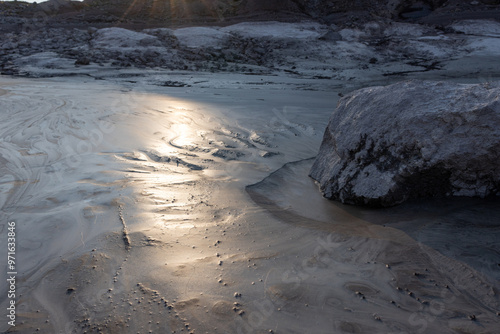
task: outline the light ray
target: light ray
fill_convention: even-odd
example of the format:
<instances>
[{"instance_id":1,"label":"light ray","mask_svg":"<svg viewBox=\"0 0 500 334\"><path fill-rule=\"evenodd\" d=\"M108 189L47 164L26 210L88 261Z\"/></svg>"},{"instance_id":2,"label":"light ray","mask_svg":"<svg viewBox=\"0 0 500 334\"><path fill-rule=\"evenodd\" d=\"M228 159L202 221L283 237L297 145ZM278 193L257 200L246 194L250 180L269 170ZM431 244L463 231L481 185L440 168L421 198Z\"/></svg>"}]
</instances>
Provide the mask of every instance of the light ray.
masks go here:
<instances>
[{"instance_id":1,"label":"light ray","mask_svg":"<svg viewBox=\"0 0 500 334\"><path fill-rule=\"evenodd\" d=\"M127 17L130 12L133 8L140 0L133 0L131 4L127 9L124 14L120 17L120 21L121 21L126 17Z\"/></svg>"}]
</instances>

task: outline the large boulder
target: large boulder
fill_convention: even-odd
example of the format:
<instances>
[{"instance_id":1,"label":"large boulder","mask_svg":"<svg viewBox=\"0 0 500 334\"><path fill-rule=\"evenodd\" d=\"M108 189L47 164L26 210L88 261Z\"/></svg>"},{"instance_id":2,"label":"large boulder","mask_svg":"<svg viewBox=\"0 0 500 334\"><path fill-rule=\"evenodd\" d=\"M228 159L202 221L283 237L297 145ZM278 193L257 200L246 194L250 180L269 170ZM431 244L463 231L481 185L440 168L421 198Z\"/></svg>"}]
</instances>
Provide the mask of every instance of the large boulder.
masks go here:
<instances>
[{"instance_id":1,"label":"large boulder","mask_svg":"<svg viewBox=\"0 0 500 334\"><path fill-rule=\"evenodd\" d=\"M325 197L349 204L376 206L392 206L414 198L452 196L466 196L483 197L500 194L500 83L464 84L424 81L407 81L384 87L374 87L358 90L342 98L330 119L319 153L310 172L311 177L318 181Z\"/></svg>"}]
</instances>

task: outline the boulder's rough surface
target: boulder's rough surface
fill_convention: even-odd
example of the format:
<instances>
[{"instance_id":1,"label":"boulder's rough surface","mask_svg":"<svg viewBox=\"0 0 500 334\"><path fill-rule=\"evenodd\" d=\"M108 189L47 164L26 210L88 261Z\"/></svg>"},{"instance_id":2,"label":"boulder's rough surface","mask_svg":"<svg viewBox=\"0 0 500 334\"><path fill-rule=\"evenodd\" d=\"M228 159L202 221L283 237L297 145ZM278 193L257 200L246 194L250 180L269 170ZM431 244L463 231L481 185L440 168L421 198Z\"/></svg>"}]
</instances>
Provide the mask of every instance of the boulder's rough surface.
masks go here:
<instances>
[{"instance_id":1,"label":"boulder's rough surface","mask_svg":"<svg viewBox=\"0 0 500 334\"><path fill-rule=\"evenodd\" d=\"M318 156L310 172L311 177L318 181L325 197L350 204L377 206L392 206L413 198L444 196L474 196L483 197L500 194L500 82L471 85L428 81L407 81L384 87L375 87L358 90L342 98L330 119Z\"/></svg>"}]
</instances>

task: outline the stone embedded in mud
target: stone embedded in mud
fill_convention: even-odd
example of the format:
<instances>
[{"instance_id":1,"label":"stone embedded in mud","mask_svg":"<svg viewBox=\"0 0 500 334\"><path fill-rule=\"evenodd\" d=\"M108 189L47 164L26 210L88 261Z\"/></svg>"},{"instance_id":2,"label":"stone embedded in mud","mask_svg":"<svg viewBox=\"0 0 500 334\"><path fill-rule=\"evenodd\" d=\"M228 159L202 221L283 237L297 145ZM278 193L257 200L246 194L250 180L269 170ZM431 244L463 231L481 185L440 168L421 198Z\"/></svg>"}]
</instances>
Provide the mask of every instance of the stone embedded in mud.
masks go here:
<instances>
[{"instance_id":1,"label":"stone embedded in mud","mask_svg":"<svg viewBox=\"0 0 500 334\"><path fill-rule=\"evenodd\" d=\"M466 196L483 197L500 194L500 82L475 85L424 81L407 81L384 87L374 87L358 90L342 98L330 119L319 153L309 175L319 182L321 191L325 197L349 204L376 206L392 206L414 198L450 196Z\"/></svg>"}]
</instances>

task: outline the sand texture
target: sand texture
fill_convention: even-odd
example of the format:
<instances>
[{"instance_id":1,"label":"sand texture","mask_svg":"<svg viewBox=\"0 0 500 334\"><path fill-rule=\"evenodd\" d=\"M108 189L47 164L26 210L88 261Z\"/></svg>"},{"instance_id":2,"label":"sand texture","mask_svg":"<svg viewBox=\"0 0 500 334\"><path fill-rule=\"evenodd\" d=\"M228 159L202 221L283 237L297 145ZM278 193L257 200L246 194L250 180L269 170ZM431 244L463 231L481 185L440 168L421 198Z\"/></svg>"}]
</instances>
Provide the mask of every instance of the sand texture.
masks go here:
<instances>
[{"instance_id":1,"label":"sand texture","mask_svg":"<svg viewBox=\"0 0 500 334\"><path fill-rule=\"evenodd\" d=\"M207 79L226 84L226 88L178 88L131 84L123 81L99 83L80 78L43 80L2 78L1 162L2 221L16 221L18 229L18 315L16 328L2 325L1 330L10 333L176 333L494 333L499 326L498 201L418 203L386 211L370 211L340 205L323 199L308 173L338 92L302 90L294 80L280 84L284 89L256 89L250 82L230 89L230 78L215 74Z\"/></svg>"}]
</instances>

